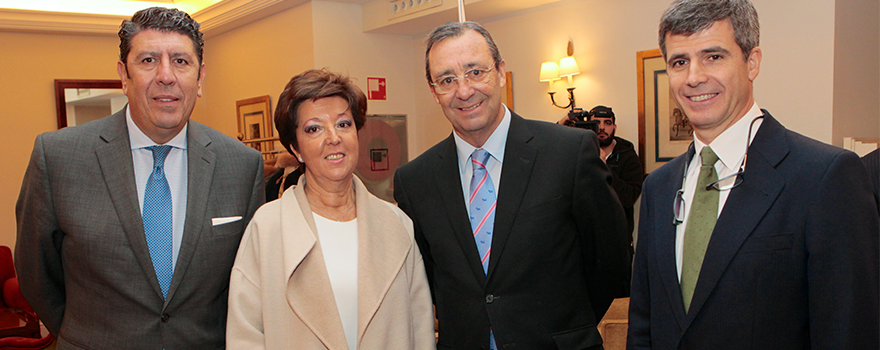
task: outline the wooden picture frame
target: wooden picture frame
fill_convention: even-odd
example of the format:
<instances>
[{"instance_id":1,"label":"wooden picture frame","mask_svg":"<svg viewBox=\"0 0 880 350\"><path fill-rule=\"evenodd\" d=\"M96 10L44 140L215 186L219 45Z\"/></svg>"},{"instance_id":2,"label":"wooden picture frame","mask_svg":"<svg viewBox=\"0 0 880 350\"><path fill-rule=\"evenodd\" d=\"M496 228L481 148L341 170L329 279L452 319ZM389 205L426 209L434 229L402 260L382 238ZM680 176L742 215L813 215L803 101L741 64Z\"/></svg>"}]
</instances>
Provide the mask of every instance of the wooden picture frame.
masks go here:
<instances>
[{"instance_id":1,"label":"wooden picture frame","mask_svg":"<svg viewBox=\"0 0 880 350\"><path fill-rule=\"evenodd\" d=\"M122 84L120 80L94 80L72 79L54 79L55 92L56 114L58 130L68 126L75 126L68 123L67 102L65 93L65 89L73 89L77 90L84 89L122 89Z\"/></svg>"},{"instance_id":2,"label":"wooden picture frame","mask_svg":"<svg viewBox=\"0 0 880 350\"><path fill-rule=\"evenodd\" d=\"M504 105L508 107L512 112L514 109L513 82L512 72L508 71L505 73L506 79L506 86L505 88L506 92L503 96L503 101Z\"/></svg>"},{"instance_id":3,"label":"wooden picture frame","mask_svg":"<svg viewBox=\"0 0 880 350\"><path fill-rule=\"evenodd\" d=\"M270 99L268 95L236 101L236 108L238 127L238 139L249 146L261 152L265 159L274 157L275 142L278 138L274 136L274 127Z\"/></svg>"},{"instance_id":4,"label":"wooden picture frame","mask_svg":"<svg viewBox=\"0 0 880 350\"><path fill-rule=\"evenodd\" d=\"M644 166L646 174L658 168L675 157L685 152L692 140L692 129L686 119L670 94L665 62L659 49L637 52L638 100L639 132L639 154Z\"/></svg>"}]
</instances>

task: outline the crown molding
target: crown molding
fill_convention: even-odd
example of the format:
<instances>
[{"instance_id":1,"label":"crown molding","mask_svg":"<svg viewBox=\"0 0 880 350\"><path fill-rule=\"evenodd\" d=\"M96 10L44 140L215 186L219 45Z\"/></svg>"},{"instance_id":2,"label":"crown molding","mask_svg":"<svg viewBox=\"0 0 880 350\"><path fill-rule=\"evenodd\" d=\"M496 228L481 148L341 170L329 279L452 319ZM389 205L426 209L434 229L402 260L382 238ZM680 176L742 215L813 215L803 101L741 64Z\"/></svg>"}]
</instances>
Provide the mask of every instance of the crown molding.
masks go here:
<instances>
[{"instance_id":1,"label":"crown molding","mask_svg":"<svg viewBox=\"0 0 880 350\"><path fill-rule=\"evenodd\" d=\"M194 13L193 18L200 23L201 29L206 36L213 36L282 11L308 2L311 0L224 0Z\"/></svg>"},{"instance_id":2,"label":"crown molding","mask_svg":"<svg viewBox=\"0 0 880 350\"><path fill-rule=\"evenodd\" d=\"M130 17L115 15L106 15L60 12L54 12L0 8L0 31L57 33L68 34L72 33L81 34L114 35L118 32L120 24L123 20Z\"/></svg>"},{"instance_id":3,"label":"crown molding","mask_svg":"<svg viewBox=\"0 0 880 350\"><path fill-rule=\"evenodd\" d=\"M116 35L123 20L130 18L130 16L28 10L0 8L0 31L73 34ZM201 30L207 36L215 35L309 1L310 0L224 0L191 14L193 18L201 24Z\"/></svg>"}]
</instances>

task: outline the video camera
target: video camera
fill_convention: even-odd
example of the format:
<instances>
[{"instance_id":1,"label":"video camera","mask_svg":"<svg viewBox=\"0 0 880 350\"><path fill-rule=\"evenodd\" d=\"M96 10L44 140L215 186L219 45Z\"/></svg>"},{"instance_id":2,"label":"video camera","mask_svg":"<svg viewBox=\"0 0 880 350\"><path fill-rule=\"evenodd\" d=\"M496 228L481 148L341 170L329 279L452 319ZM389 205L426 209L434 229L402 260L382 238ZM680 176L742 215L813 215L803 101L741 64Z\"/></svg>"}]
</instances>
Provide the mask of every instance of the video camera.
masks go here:
<instances>
[{"instance_id":1,"label":"video camera","mask_svg":"<svg viewBox=\"0 0 880 350\"><path fill-rule=\"evenodd\" d=\"M589 111L586 111L581 108L575 108L568 113L568 120L564 121L564 125L569 126L591 130L598 134L598 121L589 120L591 115Z\"/></svg>"}]
</instances>

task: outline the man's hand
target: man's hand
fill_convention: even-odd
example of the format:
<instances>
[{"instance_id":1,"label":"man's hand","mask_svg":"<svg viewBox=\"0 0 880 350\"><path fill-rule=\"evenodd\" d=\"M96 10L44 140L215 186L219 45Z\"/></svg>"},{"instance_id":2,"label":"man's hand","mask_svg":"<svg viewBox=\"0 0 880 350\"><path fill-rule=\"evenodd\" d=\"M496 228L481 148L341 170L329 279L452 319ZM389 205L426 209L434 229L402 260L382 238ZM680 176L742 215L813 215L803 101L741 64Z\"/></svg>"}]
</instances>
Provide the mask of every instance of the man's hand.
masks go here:
<instances>
[{"instance_id":1,"label":"man's hand","mask_svg":"<svg viewBox=\"0 0 880 350\"><path fill-rule=\"evenodd\" d=\"M557 124L562 125L566 125L569 120L570 120L567 113L558 121L557 120Z\"/></svg>"}]
</instances>

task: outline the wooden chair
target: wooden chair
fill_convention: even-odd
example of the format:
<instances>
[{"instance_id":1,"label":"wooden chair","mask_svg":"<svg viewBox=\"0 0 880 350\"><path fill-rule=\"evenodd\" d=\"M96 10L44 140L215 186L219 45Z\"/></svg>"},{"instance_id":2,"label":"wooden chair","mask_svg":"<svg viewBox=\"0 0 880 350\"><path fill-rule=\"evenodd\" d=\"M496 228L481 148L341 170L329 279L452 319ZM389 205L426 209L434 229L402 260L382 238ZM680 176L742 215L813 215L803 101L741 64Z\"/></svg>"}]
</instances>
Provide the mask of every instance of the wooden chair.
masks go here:
<instances>
[{"instance_id":1,"label":"wooden chair","mask_svg":"<svg viewBox=\"0 0 880 350\"><path fill-rule=\"evenodd\" d=\"M628 327L628 311L630 298L620 298L614 300L604 316L597 326L599 332L603 339L603 345L605 350L625 350Z\"/></svg>"}]
</instances>

